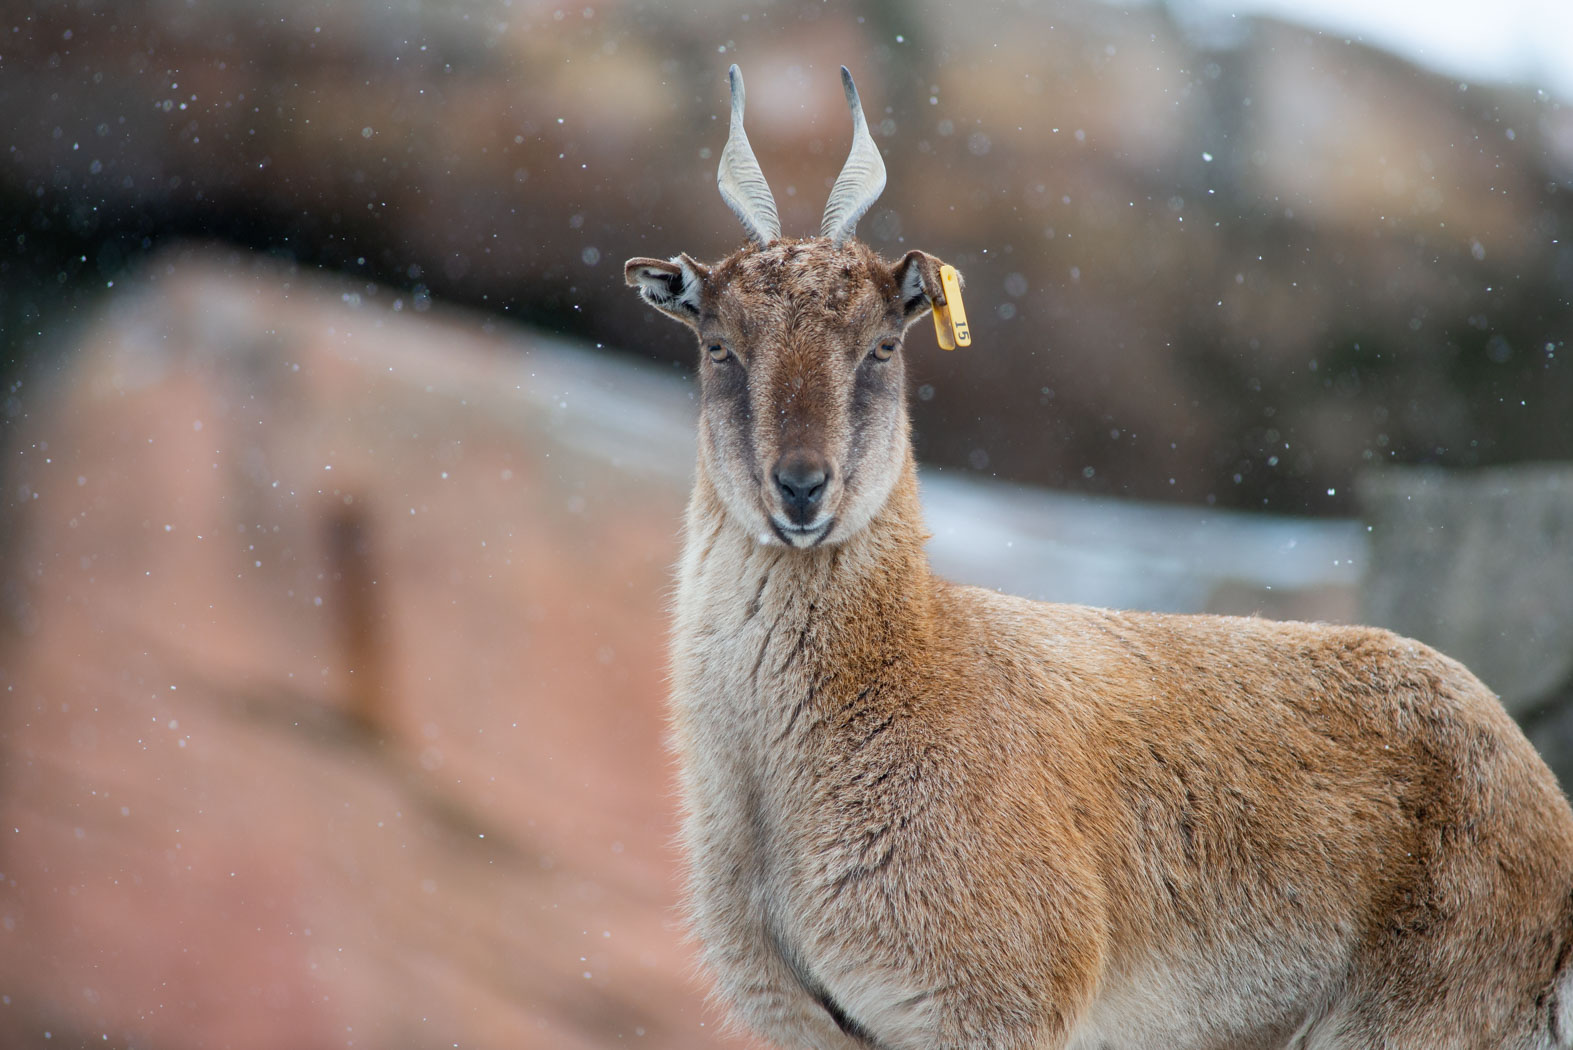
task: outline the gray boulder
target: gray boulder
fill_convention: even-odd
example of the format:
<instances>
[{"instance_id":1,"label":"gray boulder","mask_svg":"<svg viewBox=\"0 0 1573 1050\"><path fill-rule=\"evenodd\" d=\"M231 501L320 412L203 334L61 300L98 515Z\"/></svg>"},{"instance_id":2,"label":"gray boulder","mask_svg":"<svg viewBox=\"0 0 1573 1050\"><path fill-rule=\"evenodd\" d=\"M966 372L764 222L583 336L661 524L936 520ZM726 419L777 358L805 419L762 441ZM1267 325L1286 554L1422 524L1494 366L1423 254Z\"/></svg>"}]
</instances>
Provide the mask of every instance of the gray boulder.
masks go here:
<instances>
[{"instance_id":1,"label":"gray boulder","mask_svg":"<svg viewBox=\"0 0 1573 1050\"><path fill-rule=\"evenodd\" d=\"M1531 722L1560 701L1573 701L1573 464L1537 464L1459 472L1433 468L1391 468L1365 475L1358 481L1358 499L1369 530L1370 558L1361 593L1363 618L1433 645L1463 662L1497 692L1514 716Z\"/></svg>"}]
</instances>

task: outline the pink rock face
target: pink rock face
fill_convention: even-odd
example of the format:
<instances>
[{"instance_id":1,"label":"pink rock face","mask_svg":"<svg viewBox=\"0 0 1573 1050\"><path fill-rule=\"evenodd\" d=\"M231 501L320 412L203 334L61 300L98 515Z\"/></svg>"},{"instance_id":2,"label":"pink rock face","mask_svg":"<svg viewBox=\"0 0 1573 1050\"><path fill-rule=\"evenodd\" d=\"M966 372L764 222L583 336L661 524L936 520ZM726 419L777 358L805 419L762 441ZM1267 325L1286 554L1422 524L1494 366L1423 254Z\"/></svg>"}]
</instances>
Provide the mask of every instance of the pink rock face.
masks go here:
<instances>
[{"instance_id":1,"label":"pink rock face","mask_svg":"<svg viewBox=\"0 0 1573 1050\"><path fill-rule=\"evenodd\" d=\"M137 290L111 299L49 392L29 402L25 441L12 450L7 634L0 669L0 1044L268 1048L423 1046L577 1047L722 1045L718 1016L706 1010L678 919L673 797L663 734L665 607L688 461L655 470L616 465L573 420L564 352L481 334L475 321L417 319L373 298L359 308L303 279L228 256L166 256Z\"/></svg>"}]
</instances>

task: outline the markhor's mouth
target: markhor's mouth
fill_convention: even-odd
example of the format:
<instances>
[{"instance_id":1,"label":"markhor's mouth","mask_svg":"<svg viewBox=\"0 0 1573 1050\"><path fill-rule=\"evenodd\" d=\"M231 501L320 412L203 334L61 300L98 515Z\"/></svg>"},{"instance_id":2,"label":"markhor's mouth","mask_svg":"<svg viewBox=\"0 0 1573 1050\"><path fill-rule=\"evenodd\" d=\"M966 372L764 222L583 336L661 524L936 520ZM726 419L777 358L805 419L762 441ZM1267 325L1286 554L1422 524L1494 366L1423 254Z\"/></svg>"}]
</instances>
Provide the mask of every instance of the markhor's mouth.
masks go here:
<instances>
[{"instance_id":1,"label":"markhor's mouth","mask_svg":"<svg viewBox=\"0 0 1573 1050\"><path fill-rule=\"evenodd\" d=\"M832 516L815 525L809 526L800 526L780 522L771 517L770 524L775 533L786 545L796 547L809 547L816 546L826 538L833 528L836 519Z\"/></svg>"}]
</instances>

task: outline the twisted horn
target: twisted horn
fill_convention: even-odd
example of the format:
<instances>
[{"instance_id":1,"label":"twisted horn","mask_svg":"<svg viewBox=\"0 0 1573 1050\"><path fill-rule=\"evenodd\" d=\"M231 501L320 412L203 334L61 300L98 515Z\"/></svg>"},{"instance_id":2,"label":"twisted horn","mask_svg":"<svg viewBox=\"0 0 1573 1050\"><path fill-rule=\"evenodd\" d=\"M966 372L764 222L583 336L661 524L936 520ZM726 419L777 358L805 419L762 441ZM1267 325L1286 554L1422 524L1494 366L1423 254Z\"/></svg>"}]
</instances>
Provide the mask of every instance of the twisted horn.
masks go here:
<instances>
[{"instance_id":1,"label":"twisted horn","mask_svg":"<svg viewBox=\"0 0 1573 1050\"><path fill-rule=\"evenodd\" d=\"M886 172L880 153L870 134L858 94L849 70L842 65L841 72L846 99L854 122L854 137L849 156L830 194L822 222L821 235L830 238L837 247L854 234L857 221L878 198L886 183Z\"/></svg>"},{"instance_id":2,"label":"twisted horn","mask_svg":"<svg viewBox=\"0 0 1573 1050\"><path fill-rule=\"evenodd\" d=\"M763 247L781 236L780 223L773 197L752 150L743 127L745 91L739 66L733 63L728 72L731 95L731 111L729 137L720 159L717 178L720 193L726 203L739 219L751 237Z\"/></svg>"}]
</instances>

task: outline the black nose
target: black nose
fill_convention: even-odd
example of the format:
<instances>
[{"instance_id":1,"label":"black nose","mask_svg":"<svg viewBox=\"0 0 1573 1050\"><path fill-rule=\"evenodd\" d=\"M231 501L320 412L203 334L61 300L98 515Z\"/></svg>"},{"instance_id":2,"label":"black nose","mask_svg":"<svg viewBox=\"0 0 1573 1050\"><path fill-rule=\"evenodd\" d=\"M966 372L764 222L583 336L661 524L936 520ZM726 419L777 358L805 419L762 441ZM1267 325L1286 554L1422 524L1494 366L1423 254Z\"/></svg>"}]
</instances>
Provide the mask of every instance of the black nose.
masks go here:
<instances>
[{"instance_id":1,"label":"black nose","mask_svg":"<svg viewBox=\"0 0 1573 1050\"><path fill-rule=\"evenodd\" d=\"M818 457L795 452L779 459L772 476L790 517L798 524L806 524L823 496L829 475L828 465Z\"/></svg>"}]
</instances>

